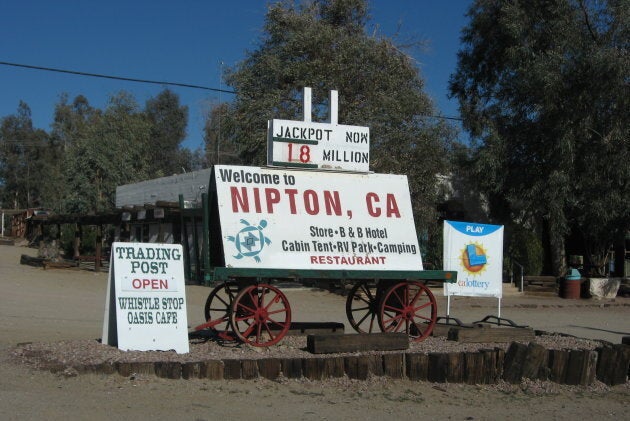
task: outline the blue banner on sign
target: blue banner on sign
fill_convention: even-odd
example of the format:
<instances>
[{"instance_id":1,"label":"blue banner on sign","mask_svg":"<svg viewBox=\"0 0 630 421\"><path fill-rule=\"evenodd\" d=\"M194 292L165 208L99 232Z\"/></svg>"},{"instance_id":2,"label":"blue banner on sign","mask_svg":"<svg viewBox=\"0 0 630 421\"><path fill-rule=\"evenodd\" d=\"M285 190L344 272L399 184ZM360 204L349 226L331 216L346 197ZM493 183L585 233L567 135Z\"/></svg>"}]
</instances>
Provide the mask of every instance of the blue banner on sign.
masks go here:
<instances>
[{"instance_id":1,"label":"blue banner on sign","mask_svg":"<svg viewBox=\"0 0 630 421\"><path fill-rule=\"evenodd\" d=\"M452 226L455 230L468 235L473 236L484 236L492 233L500 229L503 226L497 225L493 225L474 223L470 222L452 221L444 221Z\"/></svg>"}]
</instances>

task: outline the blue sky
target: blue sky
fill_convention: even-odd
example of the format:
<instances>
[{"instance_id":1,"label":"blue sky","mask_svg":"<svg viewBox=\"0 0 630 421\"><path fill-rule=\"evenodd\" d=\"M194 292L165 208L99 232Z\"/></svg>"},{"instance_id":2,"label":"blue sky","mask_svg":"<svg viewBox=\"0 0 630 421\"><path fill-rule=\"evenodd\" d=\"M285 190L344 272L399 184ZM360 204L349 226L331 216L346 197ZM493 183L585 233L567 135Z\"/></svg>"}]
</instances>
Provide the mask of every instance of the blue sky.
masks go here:
<instances>
[{"instance_id":1,"label":"blue sky","mask_svg":"<svg viewBox=\"0 0 630 421\"><path fill-rule=\"evenodd\" d=\"M0 8L0 61L140 79L185 83L210 87L228 89L220 80L222 62L228 68L244 59L247 52L255 50L261 35L267 2L263 0L202 1L130 0L86 1L6 0ZM466 24L465 14L471 0L369 0L371 20L367 30L391 37L403 44L411 38L428 40L428 49L407 51L415 60L426 83L426 90L442 115L458 116L457 103L447 98L448 78L455 68L461 28ZM112 80L40 71L0 65L0 118L15 113L21 99L30 106L35 126L49 131L55 106L63 92L71 99L80 94L85 95L94 107L104 108L110 95L122 90L130 92L142 107L148 98L156 96L165 86ZM202 131L206 113L213 104L232 99L232 95L180 87L170 87L189 108L188 134L183 146L193 149L202 145Z\"/></svg>"}]
</instances>

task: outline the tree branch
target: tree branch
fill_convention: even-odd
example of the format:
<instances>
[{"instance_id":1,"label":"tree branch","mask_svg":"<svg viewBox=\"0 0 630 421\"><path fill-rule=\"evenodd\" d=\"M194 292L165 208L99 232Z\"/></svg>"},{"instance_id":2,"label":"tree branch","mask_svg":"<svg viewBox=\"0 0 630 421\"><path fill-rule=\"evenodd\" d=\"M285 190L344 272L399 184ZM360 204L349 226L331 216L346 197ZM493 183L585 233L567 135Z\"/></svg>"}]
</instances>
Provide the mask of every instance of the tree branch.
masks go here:
<instances>
[{"instance_id":1,"label":"tree branch","mask_svg":"<svg viewBox=\"0 0 630 421\"><path fill-rule=\"evenodd\" d=\"M583 13L585 22L590 34L592 38L596 44L599 44L599 40L595 31L594 31L589 19L588 11L585 5L583 0L579 0L580 7Z\"/></svg>"}]
</instances>

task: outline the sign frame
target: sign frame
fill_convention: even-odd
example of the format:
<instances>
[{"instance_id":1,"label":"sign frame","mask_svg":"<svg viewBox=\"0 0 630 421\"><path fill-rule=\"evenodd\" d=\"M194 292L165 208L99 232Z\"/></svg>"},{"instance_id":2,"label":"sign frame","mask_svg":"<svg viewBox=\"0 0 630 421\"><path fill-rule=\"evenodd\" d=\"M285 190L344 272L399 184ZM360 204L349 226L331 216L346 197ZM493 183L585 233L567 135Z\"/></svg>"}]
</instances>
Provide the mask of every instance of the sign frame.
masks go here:
<instances>
[{"instance_id":1,"label":"sign frame","mask_svg":"<svg viewBox=\"0 0 630 421\"><path fill-rule=\"evenodd\" d=\"M444 283L444 294L447 298L446 320L450 319L450 299L453 295L477 297L489 297L498 299L497 321L501 321L501 303L503 282L502 278L503 266L503 237L504 227L500 225L493 225L470 222L444 220L443 233L443 249L444 271L456 271L459 275L456 283ZM485 320L495 316L487 316ZM485 276L486 269L489 272Z\"/></svg>"},{"instance_id":2,"label":"sign frame","mask_svg":"<svg viewBox=\"0 0 630 421\"><path fill-rule=\"evenodd\" d=\"M370 174L257 167L216 165L212 174L210 191L217 208L215 220L220 224L220 231L214 233L212 242L220 246L224 260L219 266L230 268L246 268L300 270L333 270L418 271L423 269L406 175Z\"/></svg>"},{"instance_id":3,"label":"sign frame","mask_svg":"<svg viewBox=\"0 0 630 421\"><path fill-rule=\"evenodd\" d=\"M182 246L178 244L140 243L113 242L112 246L103 324L102 343L115 346L124 351L131 350L144 351L157 350L166 351L173 350L178 353L189 353L186 295Z\"/></svg>"}]
</instances>

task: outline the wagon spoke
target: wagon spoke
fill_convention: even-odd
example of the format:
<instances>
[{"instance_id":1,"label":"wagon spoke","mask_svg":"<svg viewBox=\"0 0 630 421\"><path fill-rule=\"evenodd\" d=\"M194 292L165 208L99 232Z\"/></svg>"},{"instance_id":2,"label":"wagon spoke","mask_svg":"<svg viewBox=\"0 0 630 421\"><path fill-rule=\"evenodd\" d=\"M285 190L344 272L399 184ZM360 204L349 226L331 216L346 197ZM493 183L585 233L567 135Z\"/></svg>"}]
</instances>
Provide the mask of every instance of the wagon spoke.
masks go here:
<instances>
[{"instance_id":1,"label":"wagon spoke","mask_svg":"<svg viewBox=\"0 0 630 421\"><path fill-rule=\"evenodd\" d=\"M422 315L418 314L416 314L415 317L421 319L428 321L431 321L432 320L431 317L426 317Z\"/></svg>"},{"instance_id":2,"label":"wagon spoke","mask_svg":"<svg viewBox=\"0 0 630 421\"><path fill-rule=\"evenodd\" d=\"M405 303L398 293L397 289L396 288L392 288L393 297L394 296L395 296L399 303L399 304L404 305Z\"/></svg>"},{"instance_id":3,"label":"wagon spoke","mask_svg":"<svg viewBox=\"0 0 630 421\"><path fill-rule=\"evenodd\" d=\"M282 308L280 309L279 309L271 311L268 312L269 315L282 313L286 313L287 309L286 308Z\"/></svg>"},{"instance_id":4,"label":"wagon spoke","mask_svg":"<svg viewBox=\"0 0 630 421\"><path fill-rule=\"evenodd\" d=\"M388 319L382 318L382 321L384 325L390 324L394 324L392 322L400 320L402 318L402 314L398 314Z\"/></svg>"},{"instance_id":5,"label":"wagon spoke","mask_svg":"<svg viewBox=\"0 0 630 421\"><path fill-rule=\"evenodd\" d=\"M258 322L256 322L256 342L260 342L261 335L262 331L262 323Z\"/></svg>"},{"instance_id":6,"label":"wagon spoke","mask_svg":"<svg viewBox=\"0 0 630 421\"><path fill-rule=\"evenodd\" d=\"M375 298L369 288L367 288L367 283L361 285L361 289L369 298L369 300L363 300L367 303L371 302Z\"/></svg>"},{"instance_id":7,"label":"wagon spoke","mask_svg":"<svg viewBox=\"0 0 630 421\"><path fill-rule=\"evenodd\" d=\"M385 304L383 309L384 311L389 310L395 312L393 313L398 313L400 311L401 307L395 307L391 305Z\"/></svg>"},{"instance_id":8,"label":"wagon spoke","mask_svg":"<svg viewBox=\"0 0 630 421\"><path fill-rule=\"evenodd\" d=\"M269 300L269 303L266 305L261 305L267 310L268 310L275 304L276 304L278 299L279 299L278 295L276 295L272 298L274 299Z\"/></svg>"},{"instance_id":9,"label":"wagon spoke","mask_svg":"<svg viewBox=\"0 0 630 421\"><path fill-rule=\"evenodd\" d=\"M249 325L247 329L241 334L245 337L249 337L254 329L255 325Z\"/></svg>"},{"instance_id":10,"label":"wagon spoke","mask_svg":"<svg viewBox=\"0 0 630 421\"><path fill-rule=\"evenodd\" d=\"M269 290L265 288L261 288L260 296L259 294L258 297L258 307L261 308L266 308L266 306L264 304L265 297L268 291Z\"/></svg>"},{"instance_id":11,"label":"wagon spoke","mask_svg":"<svg viewBox=\"0 0 630 421\"><path fill-rule=\"evenodd\" d=\"M274 337L274 335L272 331L268 325L269 324L265 323L264 326L265 329L270 338L273 339Z\"/></svg>"},{"instance_id":12,"label":"wagon spoke","mask_svg":"<svg viewBox=\"0 0 630 421\"><path fill-rule=\"evenodd\" d=\"M427 302L417 307L414 307L414 310L417 311L431 306L432 304L431 302Z\"/></svg>"},{"instance_id":13,"label":"wagon spoke","mask_svg":"<svg viewBox=\"0 0 630 421\"><path fill-rule=\"evenodd\" d=\"M415 294L413 299L412 299L410 303L411 305L415 305L416 302L424 295L425 295L423 290L418 290Z\"/></svg>"},{"instance_id":14,"label":"wagon spoke","mask_svg":"<svg viewBox=\"0 0 630 421\"><path fill-rule=\"evenodd\" d=\"M255 313L255 309L252 308L240 302L239 302L236 307L235 309L238 311L245 311L250 315Z\"/></svg>"},{"instance_id":15,"label":"wagon spoke","mask_svg":"<svg viewBox=\"0 0 630 421\"><path fill-rule=\"evenodd\" d=\"M371 333L378 327L374 322L378 317L377 311L378 301L378 289L366 281L358 281L349 291L346 301L346 314L349 322L353 329L359 333Z\"/></svg>"},{"instance_id":16,"label":"wagon spoke","mask_svg":"<svg viewBox=\"0 0 630 421\"><path fill-rule=\"evenodd\" d=\"M370 316L374 317L374 314L370 312L366 312L366 314L359 320L358 324L360 324L362 323Z\"/></svg>"},{"instance_id":17,"label":"wagon spoke","mask_svg":"<svg viewBox=\"0 0 630 421\"><path fill-rule=\"evenodd\" d=\"M412 327L414 327L419 334L422 334L423 330L419 324L414 321L412 321ZM425 330L427 326L425 324Z\"/></svg>"},{"instance_id":18,"label":"wagon spoke","mask_svg":"<svg viewBox=\"0 0 630 421\"><path fill-rule=\"evenodd\" d=\"M402 317L397 317L395 318L390 320L391 324L387 325L388 327L385 331L392 332L396 332L400 331L400 330L403 325L401 322Z\"/></svg>"}]
</instances>

